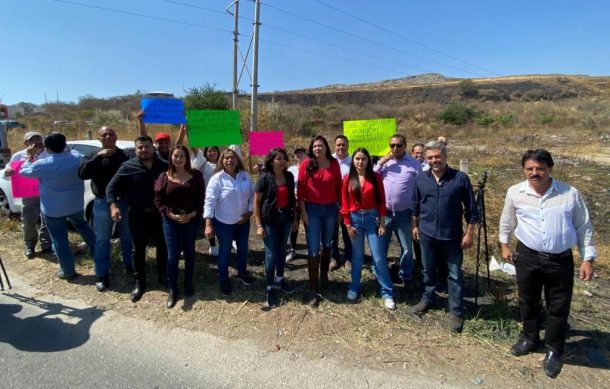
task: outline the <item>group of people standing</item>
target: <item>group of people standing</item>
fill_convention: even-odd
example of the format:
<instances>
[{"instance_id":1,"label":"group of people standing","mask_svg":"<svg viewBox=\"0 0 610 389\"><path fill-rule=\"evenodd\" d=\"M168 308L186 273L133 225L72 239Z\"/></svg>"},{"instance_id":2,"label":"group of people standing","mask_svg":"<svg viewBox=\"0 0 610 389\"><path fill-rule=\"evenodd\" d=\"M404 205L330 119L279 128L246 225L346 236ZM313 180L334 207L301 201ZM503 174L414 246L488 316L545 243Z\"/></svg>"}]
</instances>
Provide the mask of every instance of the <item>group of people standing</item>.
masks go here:
<instances>
[{"instance_id":1,"label":"group of people standing","mask_svg":"<svg viewBox=\"0 0 610 389\"><path fill-rule=\"evenodd\" d=\"M329 285L329 271L343 265L351 276L346 298L350 301L358 301L362 289L361 278L366 240L372 255L374 272L385 308L396 309L394 285L388 268L387 253L393 235L400 245L399 276L406 291L414 289L414 250L422 265L423 294L412 312L423 316L435 303L439 277L447 280L450 330L460 333L464 322L463 250L471 247L480 215L468 175L448 166L446 139L414 144L408 154L406 137L398 133L389 138L390 153L375 162L365 147L349 152L349 141L343 134L334 138L334 155L325 136L315 136L307 148L294 149L295 165L289 166L289 155L283 147L270 150L255 183L244 164L239 147L191 149L183 145L187 128L181 127L176 145L171 146L169 133L158 133L153 143L139 114L140 135L135 141L135 159L116 146L117 133L106 125L97 132L103 149L89 159L66 149L66 138L61 134L25 133L24 142L27 148L13 158L25 160L19 171L23 176L39 178L42 227L40 238L44 252L49 250L49 236L60 265L58 277L70 280L77 277L65 222L69 220L84 239L94 259L98 291L109 288L110 242L115 224L119 232L124 270L133 273L134 285L130 300L139 301L146 290L146 248L151 239L155 243L158 282L168 288L167 308L172 308L179 297L178 264L182 254L185 260L184 296L194 295L195 238L202 227L210 243L210 253L217 256L220 291L227 296L233 292L228 270L231 247L236 247L238 281L247 286L254 282L246 267L251 216L255 217L256 233L264 242L267 304L271 307L279 305L278 292L294 292L285 276L285 262L294 259L299 222L305 226L309 288L307 303L314 308L321 301L321 291ZM510 350L515 355L524 355L537 348L540 295L544 288L547 312L545 372L552 377L559 374L572 292L573 276L572 246L577 245L583 260L579 278L590 281L596 252L592 242L593 230L585 204L577 190L550 177L553 161L547 150L539 149L526 152L521 161L527 181L509 188L499 230L503 259L516 263L520 310L524 324L521 338ZM31 259L38 235L29 222L33 212L27 208L38 200L24 200L25 256ZM84 220L83 205L84 179L90 179L94 199L93 216L95 230ZM518 240L516 254L508 246L513 230ZM339 235L343 239L344 254L341 258L338 248Z\"/></svg>"}]
</instances>

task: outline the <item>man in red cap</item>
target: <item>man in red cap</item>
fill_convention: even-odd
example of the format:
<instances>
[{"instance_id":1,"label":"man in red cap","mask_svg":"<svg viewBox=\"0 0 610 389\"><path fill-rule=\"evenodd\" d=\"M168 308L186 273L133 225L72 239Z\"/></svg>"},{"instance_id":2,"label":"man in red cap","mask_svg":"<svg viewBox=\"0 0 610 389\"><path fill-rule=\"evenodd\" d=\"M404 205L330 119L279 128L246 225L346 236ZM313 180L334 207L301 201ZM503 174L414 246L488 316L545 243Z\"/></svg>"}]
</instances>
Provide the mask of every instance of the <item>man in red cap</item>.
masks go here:
<instances>
[{"instance_id":1,"label":"man in red cap","mask_svg":"<svg viewBox=\"0 0 610 389\"><path fill-rule=\"evenodd\" d=\"M155 135L155 143L154 143L158 156L165 161L169 161L170 148L171 144L171 138L169 133L164 132L160 132ZM149 136L146 126L143 120L144 118L144 112L145 111L141 110L137 113L136 117L138 121L138 125L141 135L145 136Z\"/></svg>"}]
</instances>

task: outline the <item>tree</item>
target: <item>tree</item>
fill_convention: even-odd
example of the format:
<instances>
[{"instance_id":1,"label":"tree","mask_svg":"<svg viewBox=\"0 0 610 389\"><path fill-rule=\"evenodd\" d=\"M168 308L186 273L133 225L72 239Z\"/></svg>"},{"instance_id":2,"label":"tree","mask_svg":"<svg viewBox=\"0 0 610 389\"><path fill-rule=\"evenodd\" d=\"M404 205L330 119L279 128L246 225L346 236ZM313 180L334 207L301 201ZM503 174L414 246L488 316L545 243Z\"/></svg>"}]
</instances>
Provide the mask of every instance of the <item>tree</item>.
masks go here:
<instances>
[{"instance_id":1,"label":"tree","mask_svg":"<svg viewBox=\"0 0 610 389\"><path fill-rule=\"evenodd\" d=\"M184 99L186 110L199 109L204 109L225 110L230 108L230 106L225 92L220 90L215 89L215 85L207 84L201 87L193 87L187 90L186 91L186 95Z\"/></svg>"}]
</instances>

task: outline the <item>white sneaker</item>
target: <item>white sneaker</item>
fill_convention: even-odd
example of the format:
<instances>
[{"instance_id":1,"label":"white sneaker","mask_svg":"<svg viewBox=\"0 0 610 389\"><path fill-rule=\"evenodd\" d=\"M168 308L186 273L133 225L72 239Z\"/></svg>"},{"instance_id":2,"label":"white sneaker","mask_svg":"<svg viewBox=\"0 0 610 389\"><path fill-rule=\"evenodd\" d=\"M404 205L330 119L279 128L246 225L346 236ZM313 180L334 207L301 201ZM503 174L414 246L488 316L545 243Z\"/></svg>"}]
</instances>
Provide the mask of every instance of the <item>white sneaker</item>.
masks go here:
<instances>
[{"instance_id":1,"label":"white sneaker","mask_svg":"<svg viewBox=\"0 0 610 389\"><path fill-rule=\"evenodd\" d=\"M384 298L383 300L385 308L392 310L396 309L396 305L394 299L390 297L391 298Z\"/></svg>"},{"instance_id":2,"label":"white sneaker","mask_svg":"<svg viewBox=\"0 0 610 389\"><path fill-rule=\"evenodd\" d=\"M211 246L209 250L209 254L213 256L218 256L219 252L219 246L217 245L213 246Z\"/></svg>"},{"instance_id":3,"label":"white sneaker","mask_svg":"<svg viewBox=\"0 0 610 389\"><path fill-rule=\"evenodd\" d=\"M292 249L288 251L288 254L287 254L285 259L287 263L288 262L294 260L295 255L295 251Z\"/></svg>"},{"instance_id":4,"label":"white sneaker","mask_svg":"<svg viewBox=\"0 0 610 389\"><path fill-rule=\"evenodd\" d=\"M358 293L353 291L349 290L347 294L347 298L349 301L353 301L357 300L358 296Z\"/></svg>"}]
</instances>

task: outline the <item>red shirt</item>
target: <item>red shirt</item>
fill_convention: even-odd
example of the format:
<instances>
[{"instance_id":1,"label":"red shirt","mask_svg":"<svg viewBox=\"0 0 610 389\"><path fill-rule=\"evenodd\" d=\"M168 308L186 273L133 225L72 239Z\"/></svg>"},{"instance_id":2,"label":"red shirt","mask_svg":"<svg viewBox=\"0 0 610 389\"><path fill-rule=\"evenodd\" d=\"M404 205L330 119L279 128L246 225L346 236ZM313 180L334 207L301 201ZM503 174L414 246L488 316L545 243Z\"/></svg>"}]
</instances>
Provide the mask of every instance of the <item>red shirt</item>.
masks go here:
<instances>
[{"instance_id":1,"label":"red shirt","mask_svg":"<svg viewBox=\"0 0 610 389\"><path fill-rule=\"evenodd\" d=\"M341 211L345 225L351 225L350 212L365 209L377 208L380 216L386 216L387 210L385 200L385 195L382 177L379 173L375 173L377 181L377 187L379 195L380 203L376 205L376 202L373 184L369 180L365 180L361 188L361 202L358 202L354 196L351 188L349 185L349 174L343 180L342 201Z\"/></svg>"},{"instance_id":2,"label":"red shirt","mask_svg":"<svg viewBox=\"0 0 610 389\"><path fill-rule=\"evenodd\" d=\"M330 161L328 168L318 168L313 172L312 176L308 176L306 169L309 162L306 160L300 164L297 188L297 197L300 201L304 201L315 204L323 205L341 201L341 189L342 183L340 167L338 162L334 159Z\"/></svg>"},{"instance_id":3,"label":"red shirt","mask_svg":"<svg viewBox=\"0 0 610 389\"><path fill-rule=\"evenodd\" d=\"M280 185L276 185L276 208L280 209L283 208L287 207L289 204L288 192L288 188L286 184Z\"/></svg>"}]
</instances>

